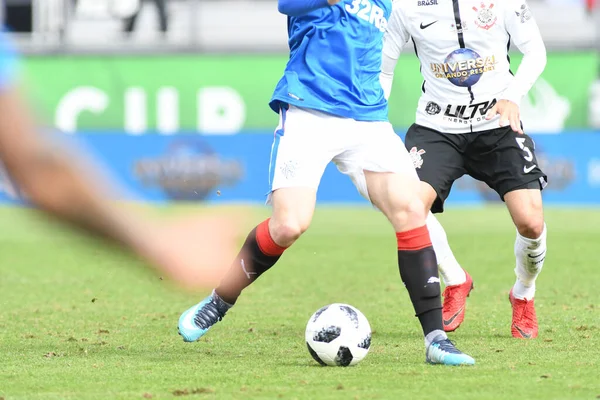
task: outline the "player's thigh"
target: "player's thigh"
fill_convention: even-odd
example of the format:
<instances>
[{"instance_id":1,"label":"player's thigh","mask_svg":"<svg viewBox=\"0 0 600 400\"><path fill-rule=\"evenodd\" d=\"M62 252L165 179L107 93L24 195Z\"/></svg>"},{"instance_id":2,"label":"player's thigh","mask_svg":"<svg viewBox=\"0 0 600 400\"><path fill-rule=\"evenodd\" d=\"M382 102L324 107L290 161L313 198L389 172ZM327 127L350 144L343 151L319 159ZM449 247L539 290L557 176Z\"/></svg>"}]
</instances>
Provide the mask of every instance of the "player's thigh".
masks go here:
<instances>
[{"instance_id":1,"label":"player's thigh","mask_svg":"<svg viewBox=\"0 0 600 400\"><path fill-rule=\"evenodd\" d=\"M419 196L419 182L417 177L412 174L393 172L380 172L365 170L364 173L366 184L372 204L383 213L391 223L396 232L404 231L416 228L424 225L425 221L426 213L424 205Z\"/></svg>"},{"instance_id":2,"label":"player's thigh","mask_svg":"<svg viewBox=\"0 0 600 400\"><path fill-rule=\"evenodd\" d=\"M424 213L423 207L418 195L420 183L404 145L389 123L380 122L356 123L355 128L361 133L356 136L354 146L337 156L334 160L340 171L350 176L360 193L382 212L392 223L398 231L421 226Z\"/></svg>"},{"instance_id":3,"label":"player's thigh","mask_svg":"<svg viewBox=\"0 0 600 400\"><path fill-rule=\"evenodd\" d=\"M535 153L535 144L530 136L514 132L511 128L507 127L475 134L472 141L469 145L466 155L468 172L476 178L485 182L504 200L507 193L521 189L533 189L541 190L546 186L547 176L540 168Z\"/></svg>"},{"instance_id":4,"label":"player's thigh","mask_svg":"<svg viewBox=\"0 0 600 400\"><path fill-rule=\"evenodd\" d=\"M333 157L335 151L330 148L336 144L331 142L325 134L327 130L327 121L322 119L320 115L306 110L293 107L288 110L282 110L280 114L280 122L274 134L274 140L272 145L269 169L269 176L270 192L283 188L296 187L306 187L316 190L326 167Z\"/></svg>"},{"instance_id":5,"label":"player's thigh","mask_svg":"<svg viewBox=\"0 0 600 400\"><path fill-rule=\"evenodd\" d=\"M401 139L394 132L391 124L382 122L362 122L346 120L345 131L348 138L344 141L345 145L340 153L335 156L333 160L339 171L350 177L362 196L371 201L373 197L367 186L365 171L382 172L392 172L408 176L410 181L418 182L418 179Z\"/></svg>"},{"instance_id":6,"label":"player's thigh","mask_svg":"<svg viewBox=\"0 0 600 400\"><path fill-rule=\"evenodd\" d=\"M466 173L465 164L462 152L466 144L465 135L457 135L445 134L417 124L413 124L406 133L405 144L414 167L422 183L420 194L425 206L434 213L443 212L443 205L450 193L453 183Z\"/></svg>"}]
</instances>

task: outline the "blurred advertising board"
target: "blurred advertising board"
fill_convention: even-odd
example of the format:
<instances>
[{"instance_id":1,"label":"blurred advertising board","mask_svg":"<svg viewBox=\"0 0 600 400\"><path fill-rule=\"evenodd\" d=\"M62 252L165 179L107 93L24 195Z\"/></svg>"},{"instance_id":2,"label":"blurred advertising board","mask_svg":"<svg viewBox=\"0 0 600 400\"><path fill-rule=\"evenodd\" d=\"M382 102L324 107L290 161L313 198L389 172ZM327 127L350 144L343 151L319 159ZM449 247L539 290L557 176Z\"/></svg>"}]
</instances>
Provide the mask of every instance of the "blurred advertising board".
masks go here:
<instances>
[{"instance_id":1,"label":"blurred advertising board","mask_svg":"<svg viewBox=\"0 0 600 400\"><path fill-rule=\"evenodd\" d=\"M202 56L94 57L30 57L25 60L26 74L34 101L59 130L73 133L81 129L123 132L133 135L152 133L173 134L182 130L213 134L235 134L245 130L269 130L276 126L279 118L267 106L273 90L285 67L286 57L280 55ZM592 53L550 53L546 70L522 105L523 120L529 132L557 133L564 129L582 129L588 127L588 109L590 87L597 74L598 56ZM396 129L406 129L413 121L422 81L419 71L419 62L413 54L407 54L399 60L390 105L390 118ZM515 72L521 57L516 54L510 58Z\"/></svg>"},{"instance_id":2,"label":"blurred advertising board","mask_svg":"<svg viewBox=\"0 0 600 400\"><path fill-rule=\"evenodd\" d=\"M273 136L267 132L248 133L241 135L214 135L180 134L169 136L155 134L136 136L97 131L71 136L72 140L79 142L96 156L99 162L124 190L126 200L163 203L177 201L223 203L263 203L268 191L269 161ZM539 164L549 176L549 183L544 193L546 204L565 205L600 205L600 135L587 132L571 131L560 135L534 135ZM330 164L322 180L318 198L320 203L347 203L366 204L347 177L340 174L334 166ZM462 178L453 186L448 205L478 205L499 200L497 195L472 179ZM23 198L19 190L0 167L0 203L21 203Z\"/></svg>"}]
</instances>

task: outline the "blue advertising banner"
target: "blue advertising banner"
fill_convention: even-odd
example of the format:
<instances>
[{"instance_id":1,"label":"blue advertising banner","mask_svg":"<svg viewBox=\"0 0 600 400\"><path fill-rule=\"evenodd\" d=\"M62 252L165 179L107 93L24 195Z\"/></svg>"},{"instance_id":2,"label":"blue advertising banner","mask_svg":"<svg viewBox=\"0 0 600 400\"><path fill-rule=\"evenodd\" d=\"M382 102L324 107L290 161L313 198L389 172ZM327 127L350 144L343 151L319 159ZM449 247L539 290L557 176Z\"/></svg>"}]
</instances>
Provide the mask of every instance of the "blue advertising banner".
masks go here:
<instances>
[{"instance_id":1,"label":"blue advertising banner","mask_svg":"<svg viewBox=\"0 0 600 400\"><path fill-rule=\"evenodd\" d=\"M151 202L187 201L226 202L264 202L268 188L268 174L272 135L246 133L228 136L202 136L197 134L159 135L108 135L101 132L87 132L72 136L98 157L99 161L127 192L126 199ZM549 175L549 184L544 192L545 204L600 205L600 134L589 132L568 132L568 134L548 135L534 135L538 160L542 169ZM340 174L334 166L330 164L323 177L318 198L320 203L359 203L366 204L348 178ZM455 183L447 205L481 204L491 201L499 201L498 196L483 184L465 177ZM0 169L0 203L22 203L22 197L4 171Z\"/></svg>"}]
</instances>

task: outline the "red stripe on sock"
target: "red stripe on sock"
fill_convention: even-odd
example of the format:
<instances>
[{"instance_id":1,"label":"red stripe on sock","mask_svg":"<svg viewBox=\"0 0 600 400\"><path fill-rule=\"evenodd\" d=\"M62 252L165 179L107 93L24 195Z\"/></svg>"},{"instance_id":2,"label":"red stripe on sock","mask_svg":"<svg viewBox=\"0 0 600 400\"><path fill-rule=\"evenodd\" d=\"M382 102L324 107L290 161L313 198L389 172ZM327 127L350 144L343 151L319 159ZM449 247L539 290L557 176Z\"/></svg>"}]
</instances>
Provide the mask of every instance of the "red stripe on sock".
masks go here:
<instances>
[{"instance_id":1,"label":"red stripe on sock","mask_svg":"<svg viewBox=\"0 0 600 400\"><path fill-rule=\"evenodd\" d=\"M430 237L429 232L425 224L424 226L407 231L401 232L396 232L398 250L411 251L421 250L421 249L432 246Z\"/></svg>"},{"instance_id":2,"label":"red stripe on sock","mask_svg":"<svg viewBox=\"0 0 600 400\"><path fill-rule=\"evenodd\" d=\"M270 234L269 229L269 218L257 226L256 231L256 238L258 245L260 249L265 255L273 257L282 255L286 248L280 246L275 243Z\"/></svg>"}]
</instances>

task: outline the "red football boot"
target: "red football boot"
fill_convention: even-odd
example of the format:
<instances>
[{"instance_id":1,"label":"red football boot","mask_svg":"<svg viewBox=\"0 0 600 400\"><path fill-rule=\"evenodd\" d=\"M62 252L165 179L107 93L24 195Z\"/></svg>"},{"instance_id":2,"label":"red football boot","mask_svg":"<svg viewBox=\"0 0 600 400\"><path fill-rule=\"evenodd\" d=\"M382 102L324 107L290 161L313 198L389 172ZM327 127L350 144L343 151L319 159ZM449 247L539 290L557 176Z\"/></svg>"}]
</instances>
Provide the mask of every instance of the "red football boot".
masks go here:
<instances>
[{"instance_id":1,"label":"red football boot","mask_svg":"<svg viewBox=\"0 0 600 400\"><path fill-rule=\"evenodd\" d=\"M514 298L512 288L509 294L509 299L512 306L512 319L511 332L513 337L524 339L535 339L538 335L538 325L534 303L534 299L528 300L523 300Z\"/></svg>"},{"instance_id":2,"label":"red football boot","mask_svg":"<svg viewBox=\"0 0 600 400\"><path fill-rule=\"evenodd\" d=\"M457 329L464 320L466 304L466 300L473 288L473 281L470 275L465 270L466 280L463 284L448 286L446 287L443 293L444 300L443 305L443 327L446 332L451 332Z\"/></svg>"}]
</instances>

